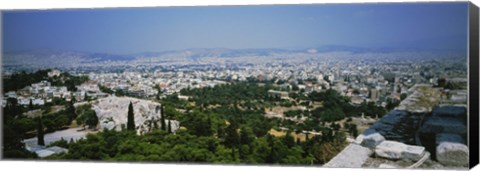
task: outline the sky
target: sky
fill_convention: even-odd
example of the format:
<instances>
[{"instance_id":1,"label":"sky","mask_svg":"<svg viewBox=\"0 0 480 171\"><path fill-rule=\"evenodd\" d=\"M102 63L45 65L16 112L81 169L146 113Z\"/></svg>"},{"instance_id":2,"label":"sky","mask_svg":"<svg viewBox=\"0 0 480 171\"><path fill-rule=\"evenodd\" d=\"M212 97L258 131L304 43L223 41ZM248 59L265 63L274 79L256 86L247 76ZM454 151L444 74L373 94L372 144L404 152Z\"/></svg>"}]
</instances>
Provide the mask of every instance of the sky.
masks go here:
<instances>
[{"instance_id":1,"label":"sky","mask_svg":"<svg viewBox=\"0 0 480 171\"><path fill-rule=\"evenodd\" d=\"M302 49L333 45L373 48L415 48L464 50L467 45L467 2L456 2L454 3L391 3L345 4L287 5L237 6L170 7L138 8L82 9L50 10L19 10L2 12L2 46L4 52L48 49L123 54L177 50L196 48L227 48L236 49L269 48Z\"/></svg>"}]
</instances>

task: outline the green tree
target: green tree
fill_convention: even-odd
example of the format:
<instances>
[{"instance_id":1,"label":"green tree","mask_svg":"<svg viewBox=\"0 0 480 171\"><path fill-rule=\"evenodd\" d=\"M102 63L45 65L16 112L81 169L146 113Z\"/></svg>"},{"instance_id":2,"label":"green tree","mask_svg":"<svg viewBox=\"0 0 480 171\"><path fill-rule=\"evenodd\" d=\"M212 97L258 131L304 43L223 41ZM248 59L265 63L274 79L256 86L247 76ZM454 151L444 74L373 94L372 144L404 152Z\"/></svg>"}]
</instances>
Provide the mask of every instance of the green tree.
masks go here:
<instances>
[{"instance_id":1,"label":"green tree","mask_svg":"<svg viewBox=\"0 0 480 171\"><path fill-rule=\"evenodd\" d=\"M131 101L128 108L127 125L127 130L135 130L134 112L133 105Z\"/></svg>"},{"instance_id":2,"label":"green tree","mask_svg":"<svg viewBox=\"0 0 480 171\"><path fill-rule=\"evenodd\" d=\"M30 99L29 104L28 110L33 110L33 106L32 99Z\"/></svg>"},{"instance_id":3,"label":"green tree","mask_svg":"<svg viewBox=\"0 0 480 171\"><path fill-rule=\"evenodd\" d=\"M286 135L283 138L283 144L284 144L289 148L293 148L291 147L295 146L295 140L293 136L291 134L292 132L291 131L287 131Z\"/></svg>"},{"instance_id":4,"label":"green tree","mask_svg":"<svg viewBox=\"0 0 480 171\"><path fill-rule=\"evenodd\" d=\"M357 137L358 136L358 132L357 125L355 124L349 124L349 125L348 129L350 134L354 137Z\"/></svg>"},{"instance_id":5,"label":"green tree","mask_svg":"<svg viewBox=\"0 0 480 171\"><path fill-rule=\"evenodd\" d=\"M43 125L42 116L41 116L37 118L37 144L43 146L45 145L44 136L44 129Z\"/></svg>"},{"instance_id":6,"label":"green tree","mask_svg":"<svg viewBox=\"0 0 480 171\"><path fill-rule=\"evenodd\" d=\"M90 127L91 128L96 128L97 124L98 126L99 121L95 111L91 109L87 109L89 110L84 111L82 115L80 115L77 119L77 123L82 125L86 125Z\"/></svg>"},{"instance_id":7,"label":"green tree","mask_svg":"<svg viewBox=\"0 0 480 171\"><path fill-rule=\"evenodd\" d=\"M210 126L209 128L207 115L205 113L198 110L193 110L192 112L185 115L181 118L181 122L180 123L187 128L188 132L194 135L199 136L211 136L212 134L211 128Z\"/></svg>"},{"instance_id":8,"label":"green tree","mask_svg":"<svg viewBox=\"0 0 480 171\"><path fill-rule=\"evenodd\" d=\"M235 159L235 155L234 151L235 149L239 144L239 135L237 131L238 127L238 126L235 121L231 120L230 121L230 125L227 126L226 131L225 144L226 146L231 148L232 150L232 158Z\"/></svg>"},{"instance_id":9,"label":"green tree","mask_svg":"<svg viewBox=\"0 0 480 171\"><path fill-rule=\"evenodd\" d=\"M170 119L168 122L168 132L171 133L172 132L171 121Z\"/></svg>"},{"instance_id":10,"label":"green tree","mask_svg":"<svg viewBox=\"0 0 480 171\"><path fill-rule=\"evenodd\" d=\"M403 101L407 96L407 94L406 93L402 93L400 96L401 101Z\"/></svg>"},{"instance_id":11,"label":"green tree","mask_svg":"<svg viewBox=\"0 0 480 171\"><path fill-rule=\"evenodd\" d=\"M252 129L250 127L244 126L242 128L241 126L240 133L240 144L245 145L251 145L251 142L252 144L255 138L255 136Z\"/></svg>"},{"instance_id":12,"label":"green tree","mask_svg":"<svg viewBox=\"0 0 480 171\"><path fill-rule=\"evenodd\" d=\"M447 80L445 78L441 78L437 80L437 86L440 87L445 87L447 83Z\"/></svg>"},{"instance_id":13,"label":"green tree","mask_svg":"<svg viewBox=\"0 0 480 171\"><path fill-rule=\"evenodd\" d=\"M167 130L166 126L165 117L165 106L163 105L160 106L161 112L161 130Z\"/></svg>"},{"instance_id":14,"label":"green tree","mask_svg":"<svg viewBox=\"0 0 480 171\"><path fill-rule=\"evenodd\" d=\"M69 104L67 108L67 111L70 116L70 120L73 120L77 118L76 110L74 106L74 100L72 99Z\"/></svg>"}]
</instances>

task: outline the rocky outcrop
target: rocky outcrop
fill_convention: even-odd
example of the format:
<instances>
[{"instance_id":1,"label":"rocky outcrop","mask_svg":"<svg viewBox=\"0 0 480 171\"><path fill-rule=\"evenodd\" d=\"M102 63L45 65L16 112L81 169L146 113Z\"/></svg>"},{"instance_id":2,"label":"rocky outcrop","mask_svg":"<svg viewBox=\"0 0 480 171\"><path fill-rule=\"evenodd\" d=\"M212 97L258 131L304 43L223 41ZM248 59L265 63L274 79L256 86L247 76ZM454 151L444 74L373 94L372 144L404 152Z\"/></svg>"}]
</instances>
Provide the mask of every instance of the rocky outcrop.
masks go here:
<instances>
[{"instance_id":1,"label":"rocky outcrop","mask_svg":"<svg viewBox=\"0 0 480 171\"><path fill-rule=\"evenodd\" d=\"M134 117L135 125L138 134L143 134L148 132L156 128L160 128L162 123L161 122L161 112L160 108L161 104L156 102L128 97L119 97L111 96L109 97L100 99L93 103L92 108L96 113L99 119L99 125L100 129L114 129L118 131L126 127L127 121L127 116L129 103L132 102L134 111ZM165 120L166 124L171 121L172 132L175 132L179 127L179 122L174 120Z\"/></svg>"}]
</instances>

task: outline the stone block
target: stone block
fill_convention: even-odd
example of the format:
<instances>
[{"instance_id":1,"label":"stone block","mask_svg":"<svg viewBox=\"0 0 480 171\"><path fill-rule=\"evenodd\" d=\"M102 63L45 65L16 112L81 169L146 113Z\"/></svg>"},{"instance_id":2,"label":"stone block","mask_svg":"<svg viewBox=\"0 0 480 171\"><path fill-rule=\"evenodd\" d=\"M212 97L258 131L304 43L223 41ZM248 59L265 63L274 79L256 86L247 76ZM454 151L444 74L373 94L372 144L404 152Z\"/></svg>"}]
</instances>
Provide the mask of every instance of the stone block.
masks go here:
<instances>
[{"instance_id":1,"label":"stone block","mask_svg":"<svg viewBox=\"0 0 480 171\"><path fill-rule=\"evenodd\" d=\"M447 166L468 166L469 162L469 151L468 147L464 144L452 142L441 142L436 148L436 157L437 159L442 165Z\"/></svg>"},{"instance_id":2,"label":"stone block","mask_svg":"<svg viewBox=\"0 0 480 171\"><path fill-rule=\"evenodd\" d=\"M428 133L443 133L462 134L466 134L467 132L466 124L459 120L447 118L443 118L433 117L427 120L423 125L421 129L421 132Z\"/></svg>"},{"instance_id":3,"label":"stone block","mask_svg":"<svg viewBox=\"0 0 480 171\"><path fill-rule=\"evenodd\" d=\"M351 144L349 145L343 150L322 167L332 167L351 168L360 168L367 160L373 152L373 151L367 148L357 144Z\"/></svg>"},{"instance_id":4,"label":"stone block","mask_svg":"<svg viewBox=\"0 0 480 171\"><path fill-rule=\"evenodd\" d=\"M425 152L425 147L420 146L408 145L407 145L405 150L402 153L403 158L410 159L408 160L416 161L420 159L424 156Z\"/></svg>"},{"instance_id":5,"label":"stone block","mask_svg":"<svg viewBox=\"0 0 480 171\"><path fill-rule=\"evenodd\" d=\"M381 143L375 148L375 152L377 156L378 156L389 159L408 159L414 161L416 161L420 159L425 153L425 148L420 146L415 146L409 145L399 142L386 140Z\"/></svg>"},{"instance_id":6,"label":"stone block","mask_svg":"<svg viewBox=\"0 0 480 171\"><path fill-rule=\"evenodd\" d=\"M378 168L385 169L395 169L400 167L389 164L381 163L383 164L380 164Z\"/></svg>"},{"instance_id":7,"label":"stone block","mask_svg":"<svg viewBox=\"0 0 480 171\"><path fill-rule=\"evenodd\" d=\"M460 135L456 134L445 133L441 133L436 135L436 145L438 145L443 142L451 142L456 143L465 144L465 141Z\"/></svg>"},{"instance_id":8,"label":"stone block","mask_svg":"<svg viewBox=\"0 0 480 171\"><path fill-rule=\"evenodd\" d=\"M379 133L373 133L371 134L365 135L361 144L363 146L371 149L375 149L375 147L383 141L386 139Z\"/></svg>"},{"instance_id":9,"label":"stone block","mask_svg":"<svg viewBox=\"0 0 480 171\"><path fill-rule=\"evenodd\" d=\"M466 116L466 108L462 106L445 106L443 107L437 107L433 109L432 114L435 117L444 117L461 118L465 118Z\"/></svg>"}]
</instances>

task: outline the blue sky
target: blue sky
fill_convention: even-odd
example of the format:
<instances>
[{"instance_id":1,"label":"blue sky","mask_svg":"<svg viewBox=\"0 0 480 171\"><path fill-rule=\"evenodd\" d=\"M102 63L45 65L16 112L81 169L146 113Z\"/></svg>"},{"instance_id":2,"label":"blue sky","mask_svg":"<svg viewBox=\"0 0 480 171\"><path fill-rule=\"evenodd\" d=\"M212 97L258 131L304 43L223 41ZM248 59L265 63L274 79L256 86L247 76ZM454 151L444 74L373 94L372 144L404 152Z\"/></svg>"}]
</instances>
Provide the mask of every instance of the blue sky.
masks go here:
<instances>
[{"instance_id":1,"label":"blue sky","mask_svg":"<svg viewBox=\"0 0 480 171\"><path fill-rule=\"evenodd\" d=\"M154 52L195 48L230 48L234 49L253 48L279 48L298 49L318 47L326 45L339 45L372 48L388 47L393 48L461 49L466 49L467 33L467 2L457 2L455 3L398 3L291 5L259 6L231 6L185 7L131 8L101 9L40 10L14 11L2 11L3 51L13 51L47 49L70 50L123 54L145 52Z\"/></svg>"}]
</instances>

